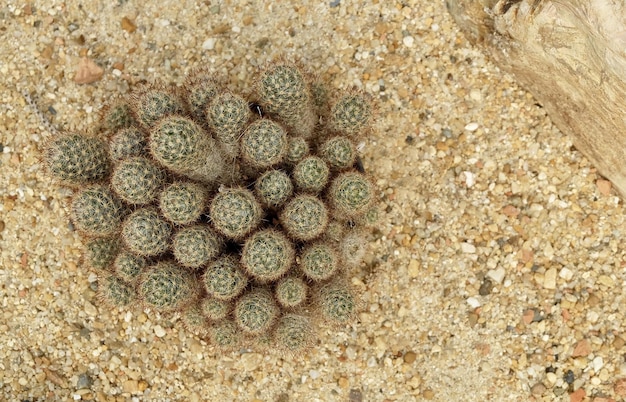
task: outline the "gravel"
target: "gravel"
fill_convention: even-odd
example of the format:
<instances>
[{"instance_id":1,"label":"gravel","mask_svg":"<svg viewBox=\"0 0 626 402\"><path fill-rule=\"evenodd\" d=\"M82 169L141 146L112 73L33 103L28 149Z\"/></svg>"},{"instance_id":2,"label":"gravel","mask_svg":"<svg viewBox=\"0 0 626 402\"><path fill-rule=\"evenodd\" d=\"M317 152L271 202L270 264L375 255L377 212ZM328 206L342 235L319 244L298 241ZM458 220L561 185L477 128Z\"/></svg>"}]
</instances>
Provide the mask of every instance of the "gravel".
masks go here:
<instances>
[{"instance_id":1,"label":"gravel","mask_svg":"<svg viewBox=\"0 0 626 402\"><path fill-rule=\"evenodd\" d=\"M0 298L0 400L87 400L412 401L491 400L496 401L600 399L594 395L621 400L626 394L626 365L623 361L626 293L623 203L567 138L558 131L535 100L466 41L447 14L444 1L410 0L402 2L306 1L287 4L234 1L207 6L170 0L160 2L32 1L8 0L0 9L4 40L0 41L0 167ZM377 103L376 124L360 155L367 172L376 180L380 217L364 263L351 273L351 281L362 297L363 307L354 325L321 329L312 349L296 356L275 355L271 350L219 353L210 345L157 314L136 308L128 312L101 307L81 258L82 243L68 221L69 190L49 182L38 159L46 138L55 130L85 132L95 127L104 104L145 80L161 79L180 84L188 71L206 65L221 75L230 74L233 91L255 77L256 67L282 54L296 58L335 88L357 87L371 94ZM45 125L31 108L22 93L30 95L51 125Z\"/></svg>"}]
</instances>

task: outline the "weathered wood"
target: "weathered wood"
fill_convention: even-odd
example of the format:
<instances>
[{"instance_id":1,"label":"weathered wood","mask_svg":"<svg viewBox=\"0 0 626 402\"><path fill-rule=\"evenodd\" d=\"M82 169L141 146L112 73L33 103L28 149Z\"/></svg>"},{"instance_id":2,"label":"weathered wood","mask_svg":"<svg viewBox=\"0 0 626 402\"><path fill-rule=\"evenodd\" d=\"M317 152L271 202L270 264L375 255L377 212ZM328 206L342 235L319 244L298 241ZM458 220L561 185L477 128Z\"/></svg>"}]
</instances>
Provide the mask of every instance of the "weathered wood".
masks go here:
<instances>
[{"instance_id":1,"label":"weathered wood","mask_svg":"<svg viewBox=\"0 0 626 402\"><path fill-rule=\"evenodd\" d=\"M622 196L626 197L626 97L626 3L622 0L447 0L448 9L468 38L483 49L500 67L509 72L543 105L554 123L561 131L571 136L576 147L611 181Z\"/></svg>"}]
</instances>

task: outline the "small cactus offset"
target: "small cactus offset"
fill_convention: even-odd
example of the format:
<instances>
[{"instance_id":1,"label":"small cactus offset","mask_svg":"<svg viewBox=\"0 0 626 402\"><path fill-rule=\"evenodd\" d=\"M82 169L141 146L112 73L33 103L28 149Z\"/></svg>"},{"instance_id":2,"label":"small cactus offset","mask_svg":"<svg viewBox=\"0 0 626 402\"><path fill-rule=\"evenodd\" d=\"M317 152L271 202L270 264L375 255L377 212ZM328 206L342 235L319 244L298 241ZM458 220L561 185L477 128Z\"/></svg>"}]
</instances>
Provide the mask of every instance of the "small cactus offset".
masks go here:
<instances>
[{"instance_id":1,"label":"small cactus offset","mask_svg":"<svg viewBox=\"0 0 626 402\"><path fill-rule=\"evenodd\" d=\"M101 300L116 308L125 310L135 305L164 314L176 313L185 328L222 349L231 350L240 347L274 347L291 354L315 344L315 326L324 323L339 325L349 324L357 312L358 300L350 285L350 270L359 265L366 250L365 239L375 217L375 189L359 159L357 146L371 129L373 109L367 96L354 90L334 96L330 88L320 81L313 82L298 64L277 61L258 74L246 94L232 92L229 79L215 76L206 68L189 75L180 89L159 84L143 86L104 109L94 135L64 134L47 141L43 158L49 174L61 184L76 189L70 204L71 222L85 240L85 264L96 273Z\"/></svg>"}]
</instances>

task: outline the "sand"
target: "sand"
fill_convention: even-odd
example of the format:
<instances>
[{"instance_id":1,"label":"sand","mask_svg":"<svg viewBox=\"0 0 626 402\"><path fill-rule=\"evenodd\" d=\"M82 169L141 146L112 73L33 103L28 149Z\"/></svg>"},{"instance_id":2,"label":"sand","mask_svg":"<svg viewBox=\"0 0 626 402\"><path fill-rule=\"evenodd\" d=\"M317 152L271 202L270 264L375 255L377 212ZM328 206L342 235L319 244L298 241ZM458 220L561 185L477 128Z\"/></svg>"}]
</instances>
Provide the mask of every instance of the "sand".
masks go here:
<instances>
[{"instance_id":1,"label":"sand","mask_svg":"<svg viewBox=\"0 0 626 402\"><path fill-rule=\"evenodd\" d=\"M536 101L467 42L454 25L442 1L414 0L401 2L340 0L288 2L228 1L9 1L0 8L0 172L0 400L196 401L596 401L622 400L626 394L624 293L626 257L621 242L625 227L623 202L568 139L557 130ZM231 78L231 87L245 89L261 66L280 55L299 60L336 90L356 87L370 93L377 105L376 124L361 153L365 168L376 180L380 221L372 235L365 262L349 275L365 306L353 324L339 328L323 328L311 350L293 357L247 349L224 353L186 331L173 319L137 309L122 312L99 305L95 279L81 261L82 242L72 227L65 207L72 191L48 180L39 159L44 139L56 131L88 132L96 126L103 106L145 80L181 83L186 73L203 65ZM50 126L44 125L23 94L28 94Z\"/></svg>"}]
</instances>

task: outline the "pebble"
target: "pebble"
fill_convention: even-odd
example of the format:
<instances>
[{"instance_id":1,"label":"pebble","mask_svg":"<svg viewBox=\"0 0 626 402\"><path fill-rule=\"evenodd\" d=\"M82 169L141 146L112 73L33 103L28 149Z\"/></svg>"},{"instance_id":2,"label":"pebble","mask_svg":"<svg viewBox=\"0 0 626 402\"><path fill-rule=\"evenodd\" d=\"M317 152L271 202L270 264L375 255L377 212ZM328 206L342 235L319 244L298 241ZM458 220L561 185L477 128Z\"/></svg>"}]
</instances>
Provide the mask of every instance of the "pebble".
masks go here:
<instances>
[{"instance_id":1,"label":"pebble","mask_svg":"<svg viewBox=\"0 0 626 402\"><path fill-rule=\"evenodd\" d=\"M468 123L464 128L466 128L464 129L470 132L473 132L477 130L479 126L478 123L474 122L470 122L472 123Z\"/></svg>"},{"instance_id":2,"label":"pebble","mask_svg":"<svg viewBox=\"0 0 626 402\"><path fill-rule=\"evenodd\" d=\"M460 247L461 245L461 251L464 253L472 254L476 252L476 247L472 244L465 242L461 242Z\"/></svg>"},{"instance_id":3,"label":"pebble","mask_svg":"<svg viewBox=\"0 0 626 402\"><path fill-rule=\"evenodd\" d=\"M600 371L604 365L604 361L602 357L600 356L596 356L592 361L592 367L597 374Z\"/></svg>"},{"instance_id":4,"label":"pebble","mask_svg":"<svg viewBox=\"0 0 626 402\"><path fill-rule=\"evenodd\" d=\"M568 267L563 267L559 272L559 276L567 281L570 281L573 277L573 271L567 268Z\"/></svg>"},{"instance_id":5,"label":"pebble","mask_svg":"<svg viewBox=\"0 0 626 402\"><path fill-rule=\"evenodd\" d=\"M241 355L238 363L240 367L247 371L253 371L257 369L261 364L263 359L263 355L256 353L245 353Z\"/></svg>"},{"instance_id":6,"label":"pebble","mask_svg":"<svg viewBox=\"0 0 626 402\"><path fill-rule=\"evenodd\" d=\"M575 345L574 350L572 354L572 357L577 357L586 356L590 354L591 352L591 348L588 340L584 339L580 341Z\"/></svg>"},{"instance_id":7,"label":"pebble","mask_svg":"<svg viewBox=\"0 0 626 402\"><path fill-rule=\"evenodd\" d=\"M417 278L419 275L420 269L420 265L418 261L413 259L409 262L408 269L408 273L410 278Z\"/></svg>"},{"instance_id":8,"label":"pebble","mask_svg":"<svg viewBox=\"0 0 626 402\"><path fill-rule=\"evenodd\" d=\"M76 389L80 390L81 389L85 389L90 388L93 382L91 378L88 373L83 373L78 376L78 378L76 388Z\"/></svg>"},{"instance_id":9,"label":"pebble","mask_svg":"<svg viewBox=\"0 0 626 402\"><path fill-rule=\"evenodd\" d=\"M542 383L541 382L534 384L531 388L531 394L538 396L543 395L546 391L546 386Z\"/></svg>"},{"instance_id":10,"label":"pebble","mask_svg":"<svg viewBox=\"0 0 626 402\"><path fill-rule=\"evenodd\" d=\"M403 39L403 44L407 47L413 47L414 43L414 38L411 36L404 36Z\"/></svg>"},{"instance_id":11,"label":"pebble","mask_svg":"<svg viewBox=\"0 0 626 402\"><path fill-rule=\"evenodd\" d=\"M78 65L77 70L73 79L76 84L89 84L97 81L101 79L104 74L104 70L89 58L83 57L80 61Z\"/></svg>"},{"instance_id":12,"label":"pebble","mask_svg":"<svg viewBox=\"0 0 626 402\"><path fill-rule=\"evenodd\" d=\"M93 304L88 301L85 301L84 306L84 312L91 316L95 316L98 314L98 310L97 309Z\"/></svg>"},{"instance_id":13,"label":"pebble","mask_svg":"<svg viewBox=\"0 0 626 402\"><path fill-rule=\"evenodd\" d=\"M467 299L467 303L473 308L477 308L481 306L481 302L476 298L474 297L470 297Z\"/></svg>"},{"instance_id":14,"label":"pebble","mask_svg":"<svg viewBox=\"0 0 626 402\"><path fill-rule=\"evenodd\" d=\"M416 359L417 356L415 352L411 351L410 351L406 353L405 354L403 358L404 362L408 364L412 364Z\"/></svg>"},{"instance_id":15,"label":"pebble","mask_svg":"<svg viewBox=\"0 0 626 402\"><path fill-rule=\"evenodd\" d=\"M544 273L543 287L547 289L554 289L556 288L556 284L557 272L556 268L550 268Z\"/></svg>"},{"instance_id":16,"label":"pebble","mask_svg":"<svg viewBox=\"0 0 626 402\"><path fill-rule=\"evenodd\" d=\"M205 50L213 50L215 46L216 40L216 38L208 38L203 42L202 47Z\"/></svg>"},{"instance_id":17,"label":"pebble","mask_svg":"<svg viewBox=\"0 0 626 402\"><path fill-rule=\"evenodd\" d=\"M166 334L166 332L164 328L160 325L156 325L154 328L154 332L156 336L160 338L165 336Z\"/></svg>"},{"instance_id":18,"label":"pebble","mask_svg":"<svg viewBox=\"0 0 626 402\"><path fill-rule=\"evenodd\" d=\"M495 269L493 269L488 271L486 275L496 283L501 284L503 281L505 277L506 273L505 269L503 267L499 267Z\"/></svg>"}]
</instances>

